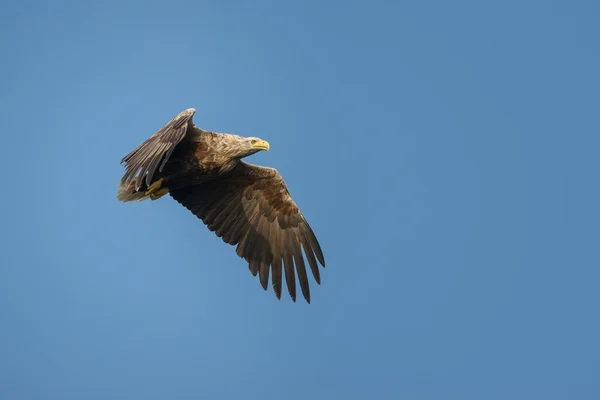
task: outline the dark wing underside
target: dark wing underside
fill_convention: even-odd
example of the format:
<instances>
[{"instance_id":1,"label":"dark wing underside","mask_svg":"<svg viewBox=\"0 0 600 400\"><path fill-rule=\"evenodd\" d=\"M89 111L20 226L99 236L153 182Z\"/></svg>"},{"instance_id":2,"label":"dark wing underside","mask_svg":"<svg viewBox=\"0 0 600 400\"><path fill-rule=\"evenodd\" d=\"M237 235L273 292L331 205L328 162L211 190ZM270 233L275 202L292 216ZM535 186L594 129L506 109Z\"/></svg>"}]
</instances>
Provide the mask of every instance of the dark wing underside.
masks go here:
<instances>
[{"instance_id":1,"label":"dark wing underside","mask_svg":"<svg viewBox=\"0 0 600 400\"><path fill-rule=\"evenodd\" d=\"M191 121L196 109L190 108L180 113L151 137L122 159L121 162L126 164L126 171L121 181L125 187L130 187L130 185L135 185L135 191L139 190L144 180L147 186L151 185L151 181L158 166L161 172L176 146L185 136L189 126L192 125Z\"/></svg>"},{"instance_id":2,"label":"dark wing underside","mask_svg":"<svg viewBox=\"0 0 600 400\"><path fill-rule=\"evenodd\" d=\"M214 232L228 244L237 245L236 253L248 262L250 270L255 277L258 272L261 285L266 291L270 272L273 287L277 298L281 296L282 278L284 270L287 287L292 300L296 301L296 287L294 265L304 298L310 304L310 295L308 279L302 249L316 282L321 283L317 260L325 267L324 258L319 244L311 228L291 197L282 178L276 170L240 162L232 171L217 179L198 185L171 191L171 196L198 217Z\"/></svg>"}]
</instances>

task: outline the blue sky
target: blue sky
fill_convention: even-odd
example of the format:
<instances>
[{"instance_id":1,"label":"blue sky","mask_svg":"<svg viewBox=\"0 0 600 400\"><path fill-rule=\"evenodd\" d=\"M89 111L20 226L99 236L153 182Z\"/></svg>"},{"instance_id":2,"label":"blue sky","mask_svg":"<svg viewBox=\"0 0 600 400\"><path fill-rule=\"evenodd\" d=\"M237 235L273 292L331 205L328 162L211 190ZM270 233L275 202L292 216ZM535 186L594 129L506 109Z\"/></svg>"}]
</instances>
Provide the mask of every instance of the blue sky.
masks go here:
<instances>
[{"instance_id":1,"label":"blue sky","mask_svg":"<svg viewBox=\"0 0 600 400\"><path fill-rule=\"evenodd\" d=\"M600 399L600 365L598 185L600 57L598 50L600 4L591 1L417 2L366 1L68 2L6 3L0 17L0 110L3 126L2 266L0 270L0 396L4 399L335 399ZM264 292L243 261L189 212L167 196L156 202L121 204L115 198L117 182L124 173L118 161L180 111L196 107L195 123L206 129L262 137L271 143L271 152L254 155L249 161L277 168L321 242L327 262L320 287L312 284L312 305Z\"/></svg>"}]
</instances>

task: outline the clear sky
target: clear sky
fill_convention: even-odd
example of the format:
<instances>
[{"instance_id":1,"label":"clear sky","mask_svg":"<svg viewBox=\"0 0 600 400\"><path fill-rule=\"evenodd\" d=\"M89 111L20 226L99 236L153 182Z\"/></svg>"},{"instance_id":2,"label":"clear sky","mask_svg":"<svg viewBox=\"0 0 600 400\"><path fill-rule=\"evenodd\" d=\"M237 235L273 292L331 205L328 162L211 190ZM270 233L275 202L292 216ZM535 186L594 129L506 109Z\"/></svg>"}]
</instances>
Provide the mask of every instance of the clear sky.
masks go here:
<instances>
[{"instance_id":1,"label":"clear sky","mask_svg":"<svg viewBox=\"0 0 600 400\"><path fill-rule=\"evenodd\" d=\"M2 257L0 272L0 398L8 400L43 399L486 399L600 399L599 190L600 3L596 1L270 1L10 2L0 11L0 112L2 120ZM243 261L189 212L167 196L156 202L119 204L114 196L123 171L119 160L179 112L190 107L198 109L193 121L204 129L261 137L271 142L271 151L254 155L248 161L277 168L321 242L327 262L320 287L311 280L312 304L292 303L286 292L279 302L271 290L264 292Z\"/></svg>"}]
</instances>

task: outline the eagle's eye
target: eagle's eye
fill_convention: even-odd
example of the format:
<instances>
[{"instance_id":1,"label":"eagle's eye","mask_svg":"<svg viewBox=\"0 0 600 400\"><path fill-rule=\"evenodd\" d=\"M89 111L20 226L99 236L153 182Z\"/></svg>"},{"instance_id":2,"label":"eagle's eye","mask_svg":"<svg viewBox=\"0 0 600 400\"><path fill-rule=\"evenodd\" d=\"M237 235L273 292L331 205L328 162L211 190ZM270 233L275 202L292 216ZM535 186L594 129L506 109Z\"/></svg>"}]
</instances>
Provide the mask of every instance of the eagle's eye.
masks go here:
<instances>
[{"instance_id":1,"label":"eagle's eye","mask_svg":"<svg viewBox=\"0 0 600 400\"><path fill-rule=\"evenodd\" d=\"M254 144L258 141L256 139L252 139L251 142L251 144Z\"/></svg>"}]
</instances>

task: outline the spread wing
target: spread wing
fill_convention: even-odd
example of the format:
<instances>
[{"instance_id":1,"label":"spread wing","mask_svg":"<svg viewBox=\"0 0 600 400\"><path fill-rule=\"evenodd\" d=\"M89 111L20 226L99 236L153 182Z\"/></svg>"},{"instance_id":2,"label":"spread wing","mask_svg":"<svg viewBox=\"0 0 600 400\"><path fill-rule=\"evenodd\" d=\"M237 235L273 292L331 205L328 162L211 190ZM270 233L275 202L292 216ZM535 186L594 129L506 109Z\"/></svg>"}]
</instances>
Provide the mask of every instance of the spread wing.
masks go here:
<instances>
[{"instance_id":1,"label":"spread wing","mask_svg":"<svg viewBox=\"0 0 600 400\"><path fill-rule=\"evenodd\" d=\"M121 162L126 164L126 171L121 181L124 186L128 187L133 184L135 185L135 191L139 190L144 180L147 186L151 184L153 176L160 163L159 171L161 172L177 144L185 137L189 126L193 126L192 118L196 111L195 109L191 108L180 113L151 137L122 159Z\"/></svg>"},{"instance_id":2,"label":"spread wing","mask_svg":"<svg viewBox=\"0 0 600 400\"><path fill-rule=\"evenodd\" d=\"M258 272L261 285L266 291L270 272L273 287L277 298L281 297L282 277L284 269L287 287L292 300L296 301L296 285L294 269L294 263L303 296L310 304L310 295L308 279L302 249L316 282L320 285L320 276L317 261L325 268L324 257L319 244L310 226L291 197L280 174L273 169L240 162L232 171L214 180L202 184L171 191L171 196L203 221L207 226L228 244L237 245L236 253L248 262L250 270L255 277Z\"/></svg>"}]
</instances>

